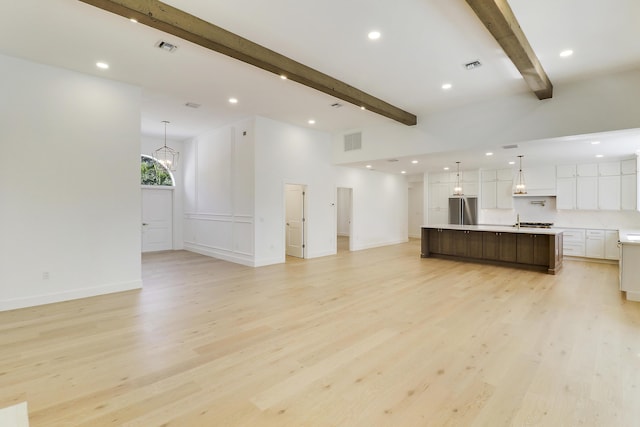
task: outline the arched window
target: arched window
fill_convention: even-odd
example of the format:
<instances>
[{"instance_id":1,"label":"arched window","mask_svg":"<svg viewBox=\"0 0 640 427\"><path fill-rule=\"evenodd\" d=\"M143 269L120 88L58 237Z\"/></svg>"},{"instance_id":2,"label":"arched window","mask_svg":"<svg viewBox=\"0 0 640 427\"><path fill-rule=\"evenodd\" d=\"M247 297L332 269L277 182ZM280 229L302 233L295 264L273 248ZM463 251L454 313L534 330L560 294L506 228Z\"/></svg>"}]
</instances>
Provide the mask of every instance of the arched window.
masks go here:
<instances>
[{"instance_id":1,"label":"arched window","mask_svg":"<svg viewBox=\"0 0 640 427\"><path fill-rule=\"evenodd\" d=\"M171 186L174 186L174 181L173 176L169 170L151 157L146 155L141 155L141 185Z\"/></svg>"}]
</instances>

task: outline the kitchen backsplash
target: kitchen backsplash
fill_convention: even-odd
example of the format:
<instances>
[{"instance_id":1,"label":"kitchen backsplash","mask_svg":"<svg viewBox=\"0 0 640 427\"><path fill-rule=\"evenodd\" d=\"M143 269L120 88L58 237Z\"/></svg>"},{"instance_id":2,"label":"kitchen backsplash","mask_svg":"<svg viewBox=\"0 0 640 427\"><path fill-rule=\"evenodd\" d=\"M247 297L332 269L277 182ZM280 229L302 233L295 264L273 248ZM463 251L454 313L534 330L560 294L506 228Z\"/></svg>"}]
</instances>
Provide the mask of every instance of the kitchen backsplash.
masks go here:
<instances>
[{"instance_id":1,"label":"kitchen backsplash","mask_svg":"<svg viewBox=\"0 0 640 427\"><path fill-rule=\"evenodd\" d=\"M481 209L479 213L479 224L491 224L510 225L515 224L518 213L522 222L551 222L557 227L616 229L625 228L640 229L640 212L634 211L612 211L556 210L556 197L514 197L514 209Z\"/></svg>"}]
</instances>

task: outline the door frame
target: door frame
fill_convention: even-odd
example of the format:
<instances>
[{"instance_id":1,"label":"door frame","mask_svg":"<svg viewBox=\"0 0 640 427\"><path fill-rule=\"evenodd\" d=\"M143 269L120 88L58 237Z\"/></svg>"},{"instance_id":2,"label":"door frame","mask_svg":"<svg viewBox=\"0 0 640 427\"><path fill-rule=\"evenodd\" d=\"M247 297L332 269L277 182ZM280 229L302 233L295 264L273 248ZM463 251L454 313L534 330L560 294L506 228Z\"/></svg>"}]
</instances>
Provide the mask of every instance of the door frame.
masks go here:
<instances>
[{"instance_id":1,"label":"door frame","mask_svg":"<svg viewBox=\"0 0 640 427\"><path fill-rule=\"evenodd\" d=\"M348 229L349 237L349 251L353 251L353 229L354 225L353 216L353 197L354 189L351 187L347 187L337 186L335 192L336 190L336 199L335 220L336 242L336 254L337 252L337 247L338 225L338 217L340 208L339 197L338 193L340 188L341 189L349 190L348 213L349 211L349 225Z\"/></svg>"},{"instance_id":2,"label":"door frame","mask_svg":"<svg viewBox=\"0 0 640 427\"><path fill-rule=\"evenodd\" d=\"M302 226L302 259L307 259L307 219L308 205L307 201L308 193L308 185L292 182L285 181L282 187L283 205L283 248L285 261L287 256L287 198L286 196L287 186L296 186L301 187L303 196L302 199L303 206L302 207L302 219L303 217Z\"/></svg>"}]
</instances>

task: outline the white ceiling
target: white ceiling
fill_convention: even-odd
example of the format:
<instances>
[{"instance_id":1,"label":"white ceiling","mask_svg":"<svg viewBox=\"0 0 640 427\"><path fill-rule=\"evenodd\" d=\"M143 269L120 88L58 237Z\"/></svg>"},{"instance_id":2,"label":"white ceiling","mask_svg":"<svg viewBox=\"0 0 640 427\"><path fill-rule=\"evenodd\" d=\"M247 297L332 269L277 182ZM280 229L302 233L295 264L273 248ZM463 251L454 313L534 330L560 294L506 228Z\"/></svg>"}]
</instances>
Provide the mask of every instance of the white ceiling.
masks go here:
<instances>
[{"instance_id":1,"label":"white ceiling","mask_svg":"<svg viewBox=\"0 0 640 427\"><path fill-rule=\"evenodd\" d=\"M432 112L499 96L530 91L520 75L464 0L407 0L388 2L361 0L296 1L292 0L170 0L165 2L285 55L417 115L418 122ZM141 132L147 136L163 135L162 120L169 120L168 137L179 141L256 114L304 127L310 117L316 120L315 128L331 132L364 127L390 120L343 102L341 109L329 107L336 99L222 55L75 0L4 0L0 8L0 52L7 54L136 85L143 88ZM603 73L640 68L640 0L509 0L510 5L554 86ZM604 141L599 147L608 157L619 155L620 146L640 148L637 133L617 132L608 135L565 138L561 141L585 144L596 137ZM483 153L466 152L435 155L419 159L411 173L460 161L467 166L489 164ZM550 149L560 158L576 148L566 144L538 141L537 150L521 151L530 160L552 156ZM496 153L492 161L504 163L511 154L498 147L486 147ZM172 54L154 47L161 39L179 46ZM399 172L400 162L380 162L377 169ZM463 63L479 59L483 66L473 71L464 70ZM375 29L383 34L376 43L367 39L367 33ZM570 58L559 58L559 51L570 48L576 53ZM102 71L95 67L96 60L110 63L110 70ZM203 105L198 109L185 108L186 101ZM454 88L444 92L440 86L448 81ZM228 104L229 96L240 99L237 105Z\"/></svg>"}]
</instances>

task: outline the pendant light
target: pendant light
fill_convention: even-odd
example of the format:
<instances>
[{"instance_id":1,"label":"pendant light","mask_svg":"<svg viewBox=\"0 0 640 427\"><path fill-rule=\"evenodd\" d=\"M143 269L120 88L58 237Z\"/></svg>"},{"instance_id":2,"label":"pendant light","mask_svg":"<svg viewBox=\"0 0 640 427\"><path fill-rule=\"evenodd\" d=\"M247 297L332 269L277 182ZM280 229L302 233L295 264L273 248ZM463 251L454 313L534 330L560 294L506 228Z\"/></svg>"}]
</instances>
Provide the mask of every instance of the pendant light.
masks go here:
<instances>
[{"instance_id":1,"label":"pendant light","mask_svg":"<svg viewBox=\"0 0 640 427\"><path fill-rule=\"evenodd\" d=\"M163 121L164 125L164 146L158 149L153 152L153 159L164 166L166 168L171 171L175 171L178 161L180 153L167 146L167 124L171 122L167 121Z\"/></svg>"},{"instance_id":2,"label":"pendant light","mask_svg":"<svg viewBox=\"0 0 640 427\"><path fill-rule=\"evenodd\" d=\"M460 162L458 161L456 162L457 166L456 184L453 191L453 195L460 196L464 195L463 194L463 193L460 180Z\"/></svg>"},{"instance_id":3,"label":"pendant light","mask_svg":"<svg viewBox=\"0 0 640 427\"><path fill-rule=\"evenodd\" d=\"M527 194L526 189L526 187L524 177L522 170L522 159L523 155L519 155L519 170L517 178L516 183L514 194Z\"/></svg>"}]
</instances>

